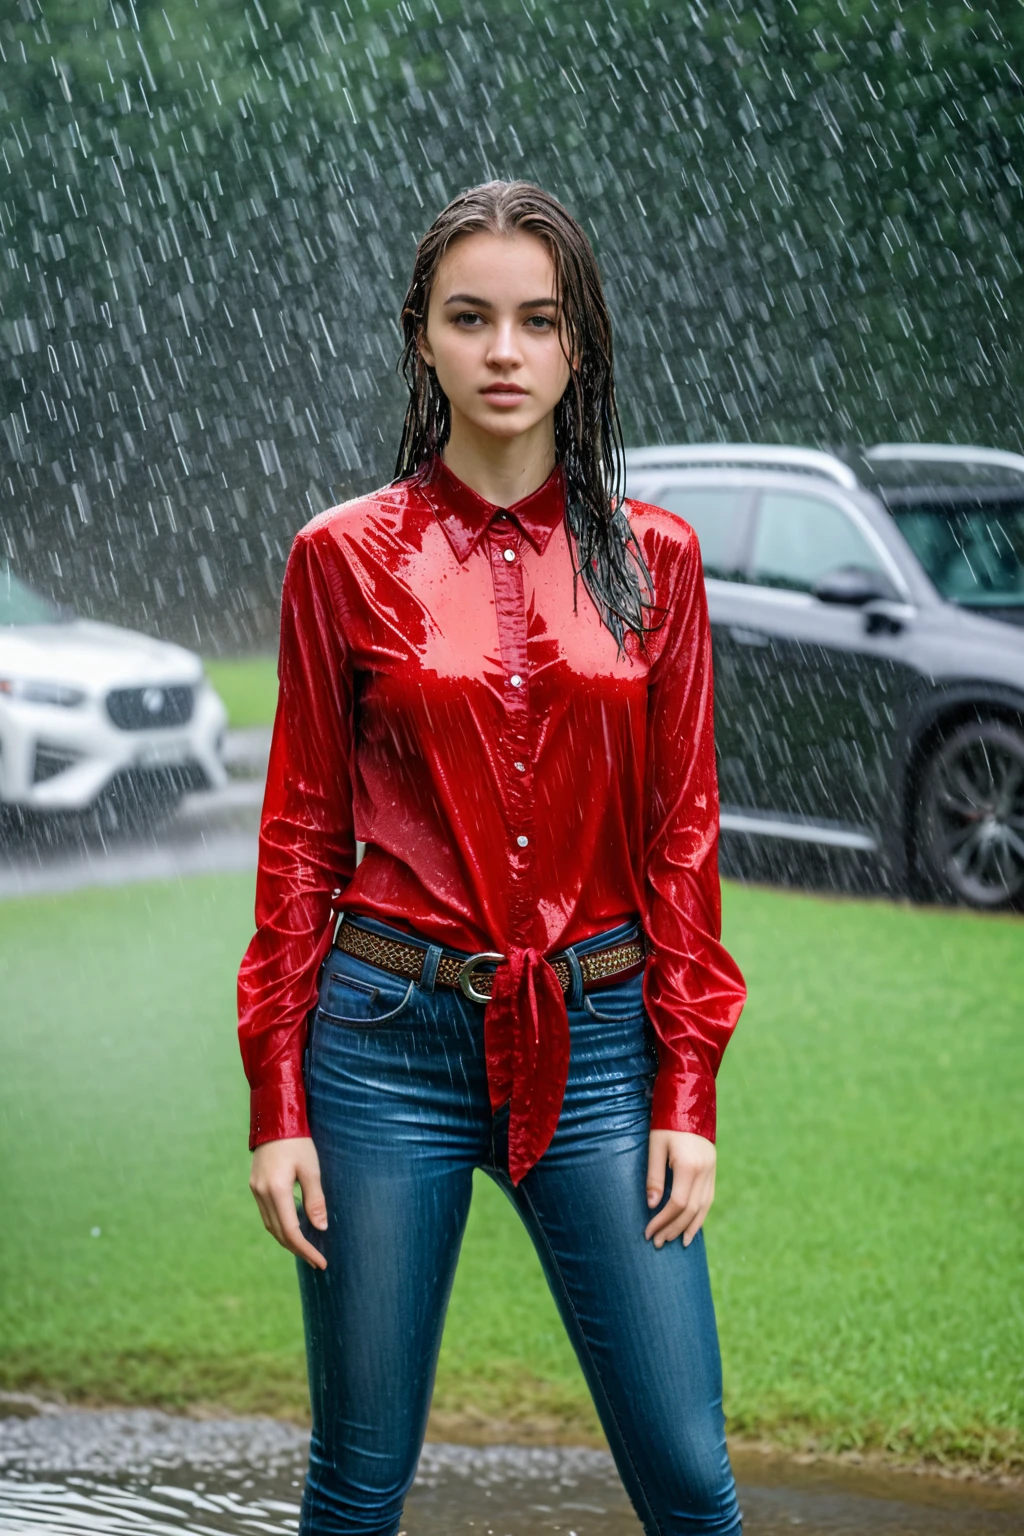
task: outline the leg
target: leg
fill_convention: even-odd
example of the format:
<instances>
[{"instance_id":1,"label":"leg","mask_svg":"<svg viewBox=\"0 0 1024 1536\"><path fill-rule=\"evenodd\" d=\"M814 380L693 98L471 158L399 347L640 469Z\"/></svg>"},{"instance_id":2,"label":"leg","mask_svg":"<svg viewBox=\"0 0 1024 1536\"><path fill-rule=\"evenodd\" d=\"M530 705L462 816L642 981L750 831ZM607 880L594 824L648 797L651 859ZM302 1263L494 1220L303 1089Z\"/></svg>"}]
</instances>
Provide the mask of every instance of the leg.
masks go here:
<instances>
[{"instance_id":1,"label":"leg","mask_svg":"<svg viewBox=\"0 0 1024 1536\"><path fill-rule=\"evenodd\" d=\"M459 1037L467 1031L466 1013L452 994L431 996L414 989L403 1005L409 984L336 951L329 961L307 1064L308 1101L313 1136L319 1152L329 1223L326 1234L307 1233L329 1259L324 1273L299 1263L313 1421L310 1460L300 1530L307 1536L395 1536L422 1445L446 1308L471 1196L472 1171L490 1130L486 1086L473 1077L479 1045ZM388 1013L399 1011L379 1025L355 1016ZM454 1062L465 1070L454 1082Z\"/></svg>"},{"instance_id":2,"label":"leg","mask_svg":"<svg viewBox=\"0 0 1024 1536\"><path fill-rule=\"evenodd\" d=\"M511 1195L530 1231L585 1374L626 1487L649 1536L733 1536L742 1529L725 1441L718 1342L702 1233L686 1250L678 1240L658 1251L642 1237L649 1216L645 1188L653 1055L626 984L592 996L609 1015L633 1009L634 1017L597 1019L583 1010L571 1013L572 1055L569 1086L559 1128L549 1150Z\"/></svg>"}]
</instances>

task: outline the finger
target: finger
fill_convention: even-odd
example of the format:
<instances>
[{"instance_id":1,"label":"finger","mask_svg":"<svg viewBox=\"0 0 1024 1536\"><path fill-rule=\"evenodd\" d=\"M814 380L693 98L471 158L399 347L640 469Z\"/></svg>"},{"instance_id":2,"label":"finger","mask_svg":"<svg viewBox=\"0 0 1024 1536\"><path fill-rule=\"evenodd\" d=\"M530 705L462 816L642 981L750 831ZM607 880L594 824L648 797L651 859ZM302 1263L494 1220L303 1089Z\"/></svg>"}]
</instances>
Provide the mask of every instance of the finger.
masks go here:
<instances>
[{"instance_id":1,"label":"finger","mask_svg":"<svg viewBox=\"0 0 1024 1536\"><path fill-rule=\"evenodd\" d=\"M670 1213L671 1219L664 1224L655 1240L655 1246L659 1247L681 1235L685 1246L689 1246L706 1219L714 1199L714 1169L707 1174L695 1180L686 1204L676 1213Z\"/></svg>"},{"instance_id":2,"label":"finger","mask_svg":"<svg viewBox=\"0 0 1024 1536\"><path fill-rule=\"evenodd\" d=\"M277 1202L272 1193L268 1193L265 1197L261 1210L264 1217L264 1223L268 1231L280 1245L287 1248L288 1245Z\"/></svg>"},{"instance_id":3,"label":"finger","mask_svg":"<svg viewBox=\"0 0 1024 1536\"><path fill-rule=\"evenodd\" d=\"M693 1190L690 1202L692 1213L683 1230L683 1246L688 1246L701 1228L713 1204L715 1193L715 1169L713 1166Z\"/></svg>"},{"instance_id":4,"label":"finger","mask_svg":"<svg viewBox=\"0 0 1024 1536\"><path fill-rule=\"evenodd\" d=\"M699 1202L690 1202L685 1207L677 1208L670 1218L653 1236L654 1247L659 1247L681 1235L701 1209Z\"/></svg>"},{"instance_id":5,"label":"finger","mask_svg":"<svg viewBox=\"0 0 1024 1536\"><path fill-rule=\"evenodd\" d=\"M299 1171L298 1178L302 1194L302 1203L305 1214L311 1225L320 1230L326 1230L328 1225L327 1207L318 1170L303 1169Z\"/></svg>"},{"instance_id":6,"label":"finger","mask_svg":"<svg viewBox=\"0 0 1024 1536\"><path fill-rule=\"evenodd\" d=\"M656 1206L663 1197L665 1183L668 1151L667 1145L658 1138L651 1136L649 1142L648 1168L646 1182L646 1198L649 1207Z\"/></svg>"},{"instance_id":7,"label":"finger","mask_svg":"<svg viewBox=\"0 0 1024 1536\"><path fill-rule=\"evenodd\" d=\"M264 1192L254 1187L250 1186L260 1214L265 1229L272 1235L276 1237L273 1207L272 1203Z\"/></svg>"},{"instance_id":8,"label":"finger","mask_svg":"<svg viewBox=\"0 0 1024 1536\"><path fill-rule=\"evenodd\" d=\"M701 1211L705 1214L710 1207L713 1196L714 1180L706 1172L691 1175L688 1191L678 1190L674 1184L672 1198L651 1222L648 1229L649 1233L655 1240L655 1245L660 1247L664 1241L670 1241L681 1234ZM679 1169L674 1171L674 1180L679 1177Z\"/></svg>"},{"instance_id":9,"label":"finger","mask_svg":"<svg viewBox=\"0 0 1024 1536\"><path fill-rule=\"evenodd\" d=\"M701 1229L708 1213L711 1204L707 1204L702 1207L683 1233L683 1247L688 1247Z\"/></svg>"},{"instance_id":10,"label":"finger","mask_svg":"<svg viewBox=\"0 0 1024 1536\"><path fill-rule=\"evenodd\" d=\"M253 1190L264 1225L274 1240L291 1253L299 1253L299 1249L307 1250L298 1255L313 1263L309 1254L315 1252L318 1269L325 1269L327 1262L302 1235L292 1193L293 1186L282 1186L277 1189L270 1187Z\"/></svg>"},{"instance_id":11,"label":"finger","mask_svg":"<svg viewBox=\"0 0 1024 1536\"><path fill-rule=\"evenodd\" d=\"M706 1215L708 1206L703 1202L692 1202L669 1223L654 1236L654 1247L659 1248L681 1236L693 1227L695 1235Z\"/></svg>"},{"instance_id":12,"label":"finger","mask_svg":"<svg viewBox=\"0 0 1024 1536\"><path fill-rule=\"evenodd\" d=\"M326 1259L302 1234L292 1192L278 1193L275 1198L275 1212L281 1235L277 1239L284 1247L310 1264L314 1268L322 1270L327 1267Z\"/></svg>"},{"instance_id":13,"label":"finger","mask_svg":"<svg viewBox=\"0 0 1024 1536\"><path fill-rule=\"evenodd\" d=\"M702 1202L694 1201L689 1204L668 1226L659 1233L655 1239L655 1246L661 1246L666 1242L670 1242L681 1236L695 1220L702 1219L702 1215L706 1209Z\"/></svg>"},{"instance_id":14,"label":"finger","mask_svg":"<svg viewBox=\"0 0 1024 1536\"><path fill-rule=\"evenodd\" d=\"M686 1207L672 1196L649 1222L645 1231L645 1238L651 1238L663 1230L675 1219L680 1216Z\"/></svg>"},{"instance_id":15,"label":"finger","mask_svg":"<svg viewBox=\"0 0 1024 1536\"><path fill-rule=\"evenodd\" d=\"M689 1246L704 1222L713 1204L715 1197L715 1167L712 1168L700 1201L700 1209L697 1217L688 1227L684 1236L684 1246Z\"/></svg>"},{"instance_id":16,"label":"finger","mask_svg":"<svg viewBox=\"0 0 1024 1536\"><path fill-rule=\"evenodd\" d=\"M673 1182L671 1196L662 1209L649 1222L645 1231L645 1237L649 1239L664 1228L684 1211L692 1199L697 1177L691 1172L677 1168L673 1170Z\"/></svg>"}]
</instances>

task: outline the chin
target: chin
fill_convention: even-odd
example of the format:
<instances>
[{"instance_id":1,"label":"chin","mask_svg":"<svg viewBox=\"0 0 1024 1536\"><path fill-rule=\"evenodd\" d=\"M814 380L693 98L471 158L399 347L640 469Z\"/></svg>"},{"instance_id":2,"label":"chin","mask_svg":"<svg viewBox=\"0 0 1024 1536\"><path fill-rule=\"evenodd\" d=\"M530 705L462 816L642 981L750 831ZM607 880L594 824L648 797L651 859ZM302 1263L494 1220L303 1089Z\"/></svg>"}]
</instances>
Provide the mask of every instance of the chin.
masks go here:
<instances>
[{"instance_id":1,"label":"chin","mask_svg":"<svg viewBox=\"0 0 1024 1536\"><path fill-rule=\"evenodd\" d=\"M472 418L477 428L493 436L504 439L512 439L533 429L544 417L543 413L539 414L535 411L527 413L517 408L502 408L489 410Z\"/></svg>"}]
</instances>

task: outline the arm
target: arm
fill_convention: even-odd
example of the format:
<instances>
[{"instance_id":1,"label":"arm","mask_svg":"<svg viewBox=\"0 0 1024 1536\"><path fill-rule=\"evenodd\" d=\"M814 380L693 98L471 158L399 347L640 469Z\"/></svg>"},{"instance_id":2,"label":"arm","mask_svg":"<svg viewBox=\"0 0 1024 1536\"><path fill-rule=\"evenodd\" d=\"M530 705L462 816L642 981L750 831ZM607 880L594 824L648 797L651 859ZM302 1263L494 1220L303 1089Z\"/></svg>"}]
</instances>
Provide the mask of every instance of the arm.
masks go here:
<instances>
[{"instance_id":1,"label":"arm","mask_svg":"<svg viewBox=\"0 0 1024 1536\"><path fill-rule=\"evenodd\" d=\"M302 532L296 537L286 570L282 598L278 701L261 823L256 894L256 932L243 959L238 980L239 1040L250 1091L250 1147L255 1149L251 1185L266 1226L285 1246L323 1268L323 1257L301 1237L291 1191L299 1181L307 1214L315 1226L327 1226L318 1163L306 1116L302 1068L308 1014L315 1004L319 969L330 942L333 894L348 883L355 869L351 782L353 688L351 662L343 634L341 597L327 536Z\"/></svg>"},{"instance_id":2,"label":"arm","mask_svg":"<svg viewBox=\"0 0 1024 1536\"><path fill-rule=\"evenodd\" d=\"M647 1204L656 1206L663 1197L666 1165L673 1171L672 1195L645 1230L658 1246L682 1233L687 1244L699 1231L714 1194L715 1075L746 996L742 975L720 941L721 917L717 854L719 809L715 760L711 637L698 544L693 536L672 552L676 566L663 646L652 667L648 717L645 856L646 929L651 951L644 983L646 1005L656 1033L659 1063L652 1108Z\"/></svg>"}]
</instances>

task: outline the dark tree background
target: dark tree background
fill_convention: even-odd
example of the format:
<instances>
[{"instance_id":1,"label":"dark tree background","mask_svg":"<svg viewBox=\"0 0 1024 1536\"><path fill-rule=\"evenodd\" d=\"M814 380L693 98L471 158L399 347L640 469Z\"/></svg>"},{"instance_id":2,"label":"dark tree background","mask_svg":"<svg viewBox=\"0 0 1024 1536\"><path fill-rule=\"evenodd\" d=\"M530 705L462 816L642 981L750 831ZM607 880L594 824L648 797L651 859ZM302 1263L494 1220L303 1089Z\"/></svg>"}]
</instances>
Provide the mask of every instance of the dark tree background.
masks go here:
<instances>
[{"instance_id":1,"label":"dark tree background","mask_svg":"<svg viewBox=\"0 0 1024 1536\"><path fill-rule=\"evenodd\" d=\"M294 530L321 508L390 477L400 418L396 316L417 234L456 190L491 175L526 175L558 193L593 232L614 310L627 440L773 439L836 444L900 437L1022 445L1024 6L849 1L752 0L684 5L421 0L247 0L19 0L0 23L2 440L1 561L77 609L226 651L272 644L282 563Z\"/></svg>"}]
</instances>

